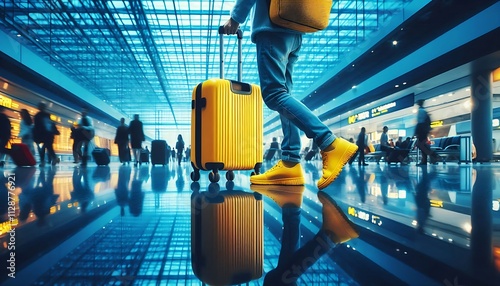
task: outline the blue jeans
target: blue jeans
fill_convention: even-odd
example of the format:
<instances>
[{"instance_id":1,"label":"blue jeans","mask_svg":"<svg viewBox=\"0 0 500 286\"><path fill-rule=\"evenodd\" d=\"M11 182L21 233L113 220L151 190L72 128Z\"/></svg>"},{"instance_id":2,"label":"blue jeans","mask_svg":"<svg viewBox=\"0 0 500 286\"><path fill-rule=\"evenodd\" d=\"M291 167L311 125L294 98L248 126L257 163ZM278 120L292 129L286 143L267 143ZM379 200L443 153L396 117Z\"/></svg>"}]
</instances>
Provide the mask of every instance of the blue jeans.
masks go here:
<instances>
[{"instance_id":1,"label":"blue jeans","mask_svg":"<svg viewBox=\"0 0 500 286\"><path fill-rule=\"evenodd\" d=\"M317 116L313 114L309 108L291 95L293 84L292 78L294 65L298 58L298 53L301 47L302 35L296 34L265 32L260 32L255 38L257 50L257 58L261 89L264 102L270 109L278 112L280 116L283 133L282 150L282 160L293 162L300 162L300 155L301 143L299 130L302 130L308 138L312 138L320 148L322 150L329 146L336 138L327 126L321 122Z\"/></svg>"}]
</instances>

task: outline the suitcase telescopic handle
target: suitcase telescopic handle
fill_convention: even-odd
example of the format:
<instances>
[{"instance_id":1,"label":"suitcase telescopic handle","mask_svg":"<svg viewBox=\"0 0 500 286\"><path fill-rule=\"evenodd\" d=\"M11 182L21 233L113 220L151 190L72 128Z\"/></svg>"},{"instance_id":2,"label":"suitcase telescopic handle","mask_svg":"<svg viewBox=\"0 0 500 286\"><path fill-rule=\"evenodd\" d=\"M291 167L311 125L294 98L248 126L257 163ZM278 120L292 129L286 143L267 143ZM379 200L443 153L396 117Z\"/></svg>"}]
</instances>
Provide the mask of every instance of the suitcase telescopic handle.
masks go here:
<instances>
[{"instance_id":1,"label":"suitcase telescopic handle","mask_svg":"<svg viewBox=\"0 0 500 286\"><path fill-rule=\"evenodd\" d=\"M237 80L241 83L242 77L242 43L243 33L240 28L239 30L238 28L236 35L237 35L238 43L238 76ZM224 31L224 27L220 26L218 30L219 35L220 39L220 78L223 79L224 77L224 46L223 41Z\"/></svg>"}]
</instances>

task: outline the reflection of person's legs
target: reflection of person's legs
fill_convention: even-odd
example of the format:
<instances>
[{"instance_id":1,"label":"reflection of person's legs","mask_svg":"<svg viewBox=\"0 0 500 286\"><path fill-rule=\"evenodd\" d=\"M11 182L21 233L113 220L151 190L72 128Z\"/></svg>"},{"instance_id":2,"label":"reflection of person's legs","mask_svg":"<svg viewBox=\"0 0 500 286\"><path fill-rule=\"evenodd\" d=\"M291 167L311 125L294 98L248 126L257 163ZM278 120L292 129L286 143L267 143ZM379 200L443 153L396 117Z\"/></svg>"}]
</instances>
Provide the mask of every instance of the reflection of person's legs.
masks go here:
<instances>
[{"instance_id":1,"label":"reflection of person's legs","mask_svg":"<svg viewBox=\"0 0 500 286\"><path fill-rule=\"evenodd\" d=\"M282 244L277 268L280 268L292 255L298 248L299 244L300 230L300 219L301 207L283 207L282 210L283 230L282 239Z\"/></svg>"},{"instance_id":2,"label":"reflection of person's legs","mask_svg":"<svg viewBox=\"0 0 500 286\"><path fill-rule=\"evenodd\" d=\"M286 261L277 268L269 272L266 276L264 281L264 285L276 286L281 285L296 285L296 282L300 276L325 254L336 246L329 238L323 230L320 230L313 238L307 242L299 249Z\"/></svg>"},{"instance_id":3,"label":"reflection of person's legs","mask_svg":"<svg viewBox=\"0 0 500 286\"><path fill-rule=\"evenodd\" d=\"M337 160L326 159L329 153L333 152L336 147L333 143L336 139L335 135L307 107L298 100L291 96L293 67L298 58L298 53L300 49L302 38L300 34L262 32L256 36L258 69L263 99L269 108L278 112L281 117L284 135L282 146L282 159L275 167L263 174L251 177L251 182L257 184L277 184L294 185L303 184L303 175L297 164L300 160L300 138L298 129L303 130L308 138L312 138L322 151L327 151L322 153L324 161L323 168L323 176L318 183L318 188L324 188L334 180L343 166L356 151L357 145L346 142L354 146L345 145L348 147L342 145L332 157L337 157Z\"/></svg>"},{"instance_id":4,"label":"reflection of person's legs","mask_svg":"<svg viewBox=\"0 0 500 286\"><path fill-rule=\"evenodd\" d=\"M322 191L319 191L318 196L323 205L322 213L323 215L323 223L321 228L312 240L307 242L299 249L291 255L287 254L286 261L282 260L281 252L278 267L267 274L264 281L264 285L295 285L299 277L318 260L329 251L337 244L346 242L359 236L353 225L348 219L332 198ZM283 244L285 241L285 237L283 237Z\"/></svg>"}]
</instances>

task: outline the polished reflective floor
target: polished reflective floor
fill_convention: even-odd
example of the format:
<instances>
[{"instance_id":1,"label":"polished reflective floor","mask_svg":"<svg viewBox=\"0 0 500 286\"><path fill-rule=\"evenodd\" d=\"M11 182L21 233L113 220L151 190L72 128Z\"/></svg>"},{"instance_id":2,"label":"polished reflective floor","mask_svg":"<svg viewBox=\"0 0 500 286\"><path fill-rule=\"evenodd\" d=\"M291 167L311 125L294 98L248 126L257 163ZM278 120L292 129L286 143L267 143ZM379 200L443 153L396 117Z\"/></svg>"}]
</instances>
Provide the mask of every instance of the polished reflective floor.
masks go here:
<instances>
[{"instance_id":1,"label":"polished reflective floor","mask_svg":"<svg viewBox=\"0 0 500 286\"><path fill-rule=\"evenodd\" d=\"M202 172L200 182L192 183L190 177L191 167L189 163L134 167L111 163L109 167L90 166L83 168L66 163L54 167L4 168L2 178L1 235L3 269L8 269L0 280L3 285L198 285L224 275L199 269L223 262L229 254L199 258L193 248L198 230L192 226L194 215L194 197L202 193L214 199L235 191L262 194L263 210L263 246L262 275L259 279L239 270L236 281L245 285L263 285L265 276L273 269L284 277L298 277L298 285L498 285L500 268L500 164L460 164L452 163L428 166L371 164L367 166L347 165L337 180L324 191L335 200L352 222L357 225L361 237L337 246L322 235L322 205L317 196L316 182L321 174L321 161L302 162L306 180L305 187L249 186L249 171L237 171L233 183L227 182L223 171L218 184L210 183L206 172ZM247 242L232 241L232 234L223 238L234 244L235 254L249 246ZM232 264L237 265L243 260L254 261L254 257L236 258ZM265 162L263 170L270 168L274 162ZM245 215L240 209L231 211ZM193 262L197 264L193 272Z\"/></svg>"}]
</instances>

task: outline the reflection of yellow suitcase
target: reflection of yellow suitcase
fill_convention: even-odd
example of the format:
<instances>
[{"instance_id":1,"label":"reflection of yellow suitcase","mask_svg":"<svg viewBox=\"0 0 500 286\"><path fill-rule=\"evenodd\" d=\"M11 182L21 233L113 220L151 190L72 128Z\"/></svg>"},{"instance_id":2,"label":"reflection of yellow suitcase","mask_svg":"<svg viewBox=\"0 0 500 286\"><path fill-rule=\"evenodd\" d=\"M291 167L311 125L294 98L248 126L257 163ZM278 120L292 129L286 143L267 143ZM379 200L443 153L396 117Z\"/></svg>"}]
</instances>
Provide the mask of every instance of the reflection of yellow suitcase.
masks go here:
<instances>
[{"instance_id":1,"label":"reflection of yellow suitcase","mask_svg":"<svg viewBox=\"0 0 500 286\"><path fill-rule=\"evenodd\" d=\"M219 30L220 37L221 79L210 79L201 83L193 90L192 97L191 138L191 160L194 171L190 174L193 181L198 181L200 177L199 170L212 170L209 176L210 182L217 182L219 178L218 170L229 170L226 175L227 180L232 180L234 176L233 170L249 170L254 169L257 174L263 161L263 121L262 108L263 102L260 87L256 85L241 82L241 43L242 33L238 30L238 81L227 80L223 79L223 35Z\"/></svg>"},{"instance_id":2,"label":"reflection of yellow suitcase","mask_svg":"<svg viewBox=\"0 0 500 286\"><path fill-rule=\"evenodd\" d=\"M222 191L217 194L206 192L193 192L191 203L191 258L193 272L201 281L210 285L230 285L244 283L260 278L263 273L263 209L262 196L258 193L250 193L242 191Z\"/></svg>"},{"instance_id":3,"label":"reflection of yellow suitcase","mask_svg":"<svg viewBox=\"0 0 500 286\"><path fill-rule=\"evenodd\" d=\"M314 32L325 29L329 23L329 18L332 5L332 0L271 0L269 15L272 22L280 26L295 30L302 32Z\"/></svg>"}]
</instances>

